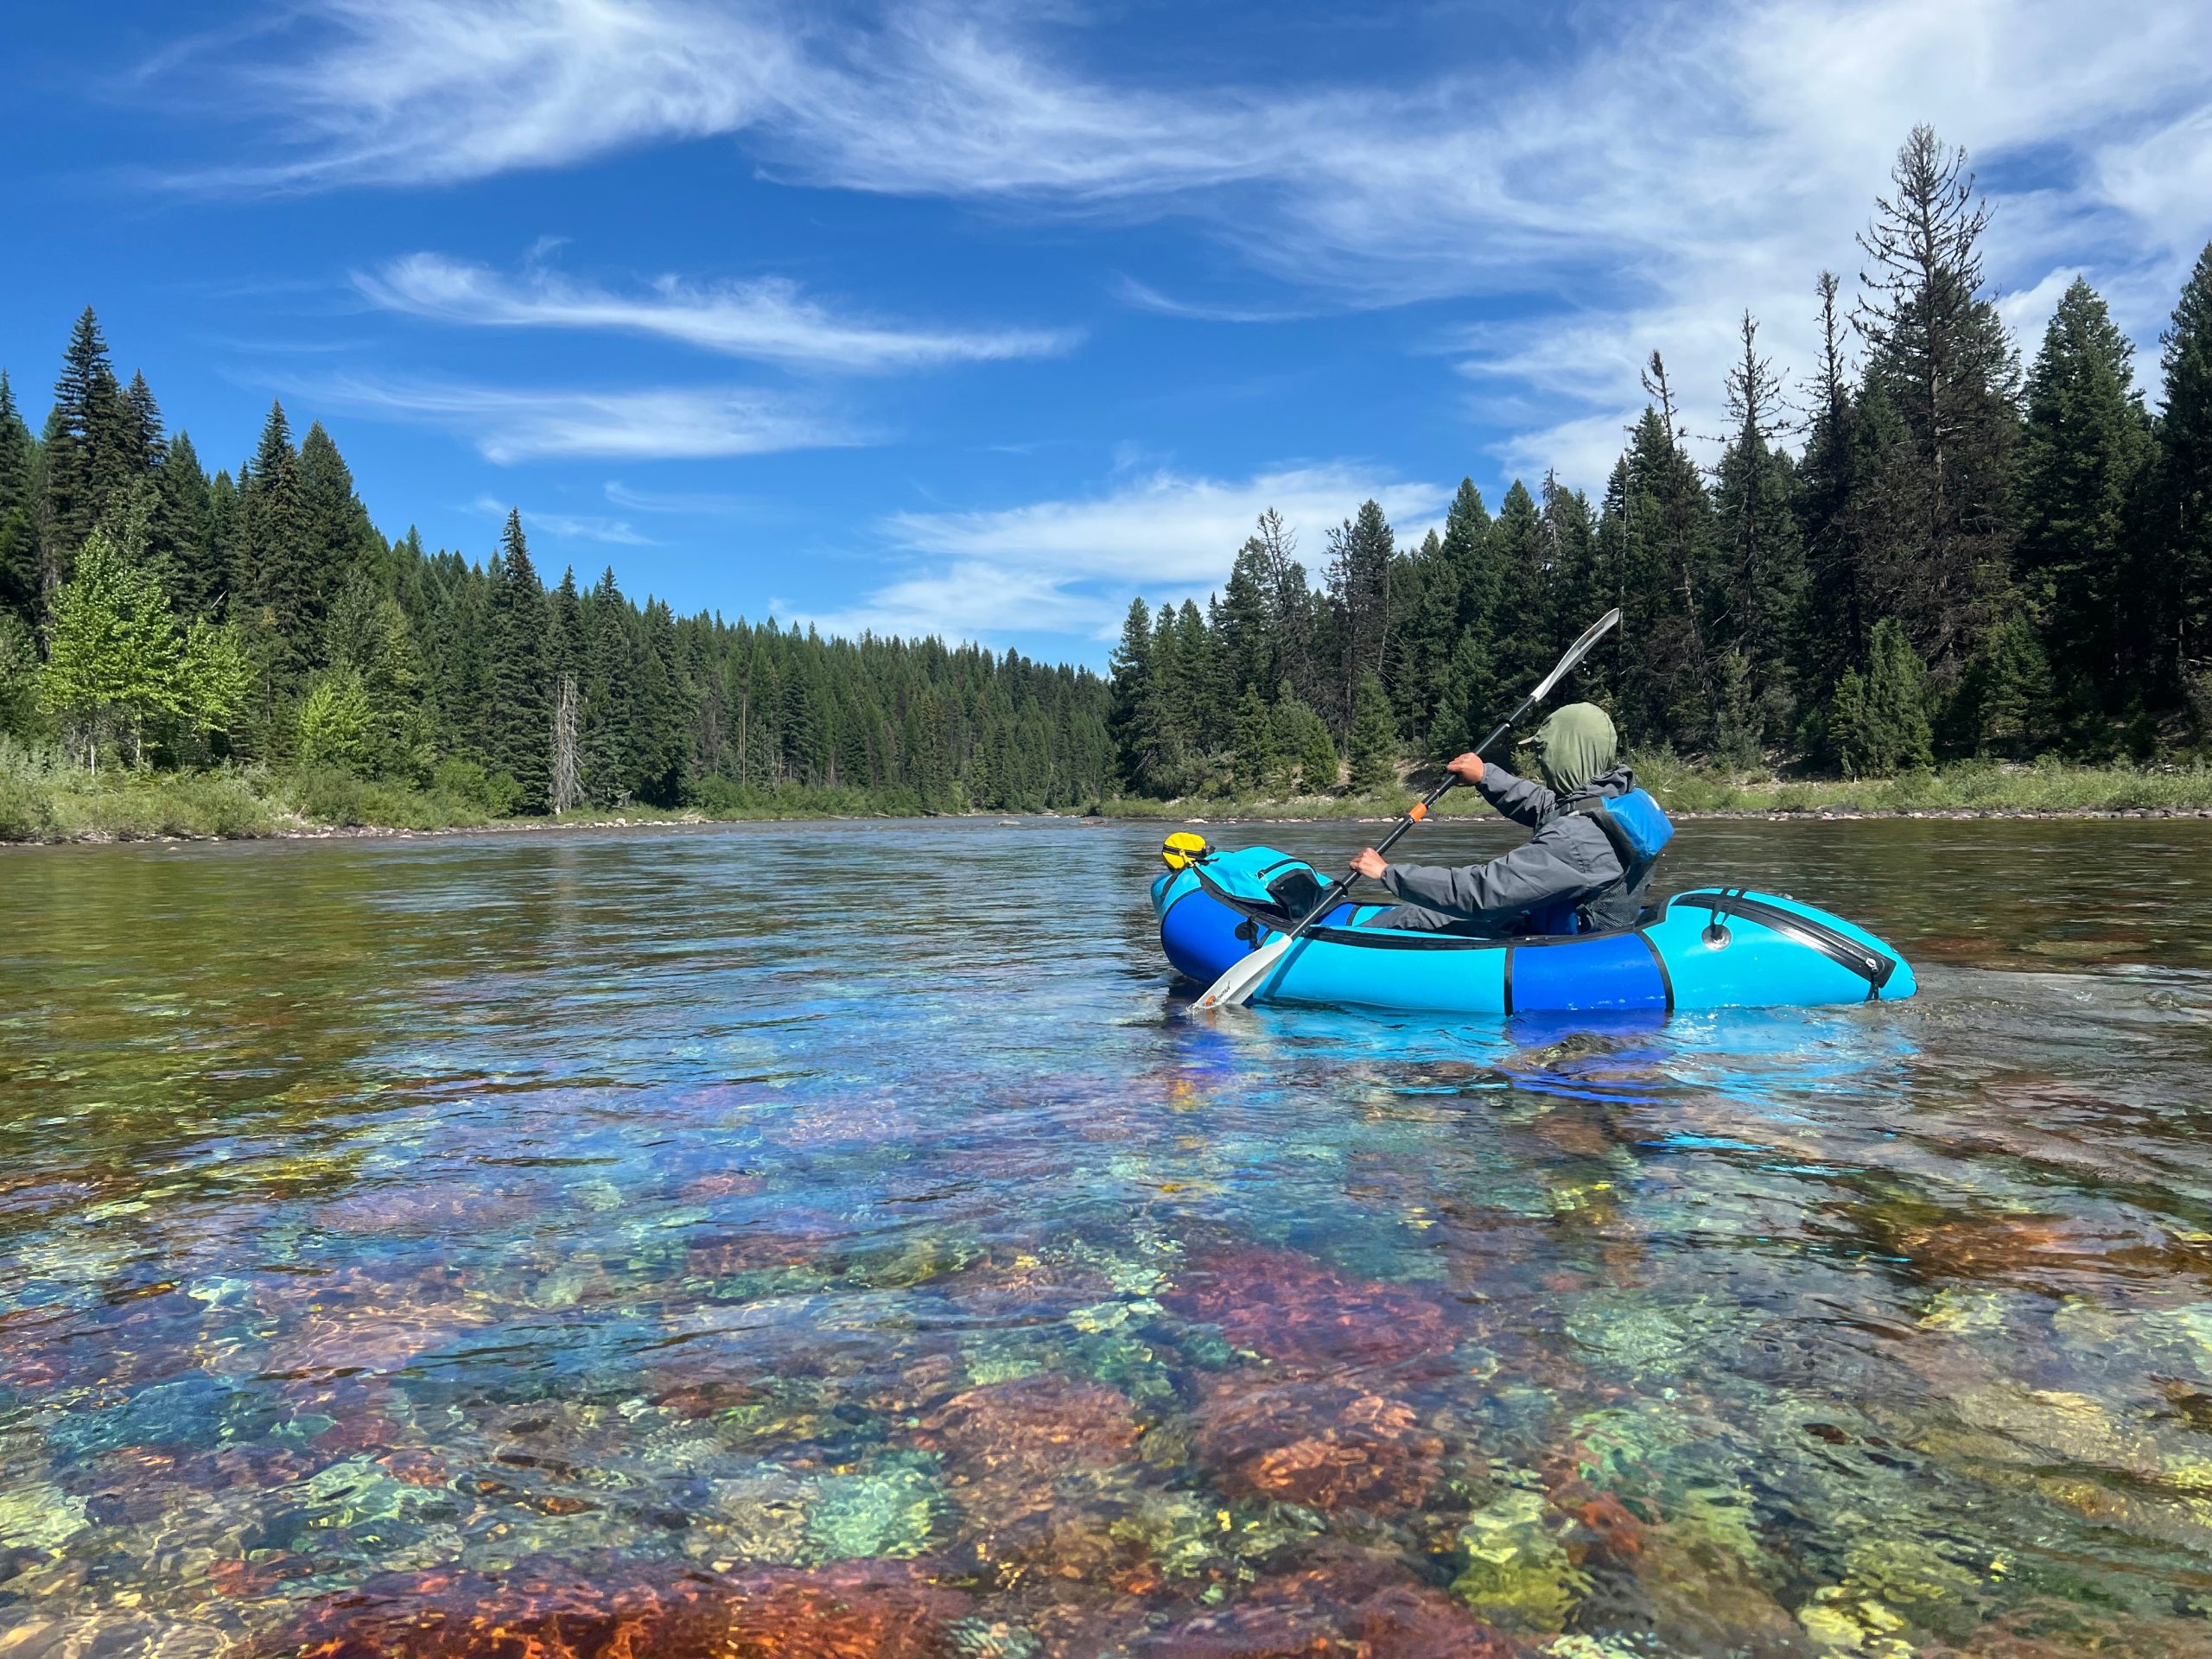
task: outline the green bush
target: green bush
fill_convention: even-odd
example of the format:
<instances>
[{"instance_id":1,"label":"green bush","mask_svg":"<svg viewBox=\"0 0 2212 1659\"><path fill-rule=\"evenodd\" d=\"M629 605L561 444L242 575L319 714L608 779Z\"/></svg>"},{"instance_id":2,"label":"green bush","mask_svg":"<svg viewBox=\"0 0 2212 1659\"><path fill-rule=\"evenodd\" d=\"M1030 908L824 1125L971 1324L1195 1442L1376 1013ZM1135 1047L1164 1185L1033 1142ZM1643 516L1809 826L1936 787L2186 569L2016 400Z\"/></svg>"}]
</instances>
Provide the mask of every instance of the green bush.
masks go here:
<instances>
[{"instance_id":1,"label":"green bush","mask_svg":"<svg viewBox=\"0 0 2212 1659\"><path fill-rule=\"evenodd\" d=\"M430 793L492 818L511 817L521 802L522 788L516 779L505 772L491 772L475 760L450 755L439 760L431 770Z\"/></svg>"},{"instance_id":2,"label":"green bush","mask_svg":"<svg viewBox=\"0 0 2212 1659\"><path fill-rule=\"evenodd\" d=\"M487 815L474 803L448 795L426 795L397 784L365 779L334 767L303 767L288 776L285 791L301 817L313 822L347 827L367 826L423 830L469 826L484 823Z\"/></svg>"},{"instance_id":3,"label":"green bush","mask_svg":"<svg viewBox=\"0 0 2212 1659\"><path fill-rule=\"evenodd\" d=\"M54 827L49 793L29 780L0 771L0 840L33 840L43 837Z\"/></svg>"}]
</instances>

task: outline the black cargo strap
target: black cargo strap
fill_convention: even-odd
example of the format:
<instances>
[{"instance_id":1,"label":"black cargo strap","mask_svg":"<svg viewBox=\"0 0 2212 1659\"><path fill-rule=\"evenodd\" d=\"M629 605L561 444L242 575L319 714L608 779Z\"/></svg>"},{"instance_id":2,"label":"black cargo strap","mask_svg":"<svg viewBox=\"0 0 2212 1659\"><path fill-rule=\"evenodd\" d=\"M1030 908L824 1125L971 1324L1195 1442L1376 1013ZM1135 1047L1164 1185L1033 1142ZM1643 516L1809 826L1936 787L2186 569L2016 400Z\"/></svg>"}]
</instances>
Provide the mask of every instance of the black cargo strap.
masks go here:
<instances>
[{"instance_id":1,"label":"black cargo strap","mask_svg":"<svg viewBox=\"0 0 2212 1659\"><path fill-rule=\"evenodd\" d=\"M1675 895L1669 902L1748 920L1793 938L1853 971L1868 982L1871 997L1877 996L1895 973L1897 961L1815 919L1746 895L1738 889L1698 891Z\"/></svg>"}]
</instances>

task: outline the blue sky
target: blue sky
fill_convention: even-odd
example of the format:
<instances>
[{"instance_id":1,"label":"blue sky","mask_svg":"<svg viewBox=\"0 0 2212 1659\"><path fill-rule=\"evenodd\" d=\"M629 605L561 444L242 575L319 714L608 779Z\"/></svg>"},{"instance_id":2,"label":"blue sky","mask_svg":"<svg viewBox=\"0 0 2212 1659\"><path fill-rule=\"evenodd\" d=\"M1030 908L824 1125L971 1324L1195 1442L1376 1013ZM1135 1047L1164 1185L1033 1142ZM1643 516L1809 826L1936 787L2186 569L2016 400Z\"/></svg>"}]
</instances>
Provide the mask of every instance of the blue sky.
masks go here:
<instances>
[{"instance_id":1,"label":"blue sky","mask_svg":"<svg viewBox=\"0 0 2212 1659\"><path fill-rule=\"evenodd\" d=\"M511 503L524 512L542 568L616 566L627 588L691 608L962 637L1099 663L1131 593L1174 599L1216 583L1259 508L1280 506L1318 567L1325 529L1373 494L1414 535L1468 474L1495 499L1516 473L1599 488L1650 349L1666 353L1694 432L1714 432L1738 318L1750 308L1778 367L1808 368L1814 275L1858 270L1853 238L1912 122L1967 146L1996 210L1989 269L2029 349L2058 291L2079 271L2107 293L2154 385L2156 337L2187 265L2212 232L2212 9L2198 1L1665 6L1002 4L867 8L691 0L302 0L276 8L122 2L97 9L22 4L0 14L0 359L37 420L71 320L86 302L212 467L247 453L270 397L333 430L380 526L483 556Z\"/></svg>"}]
</instances>

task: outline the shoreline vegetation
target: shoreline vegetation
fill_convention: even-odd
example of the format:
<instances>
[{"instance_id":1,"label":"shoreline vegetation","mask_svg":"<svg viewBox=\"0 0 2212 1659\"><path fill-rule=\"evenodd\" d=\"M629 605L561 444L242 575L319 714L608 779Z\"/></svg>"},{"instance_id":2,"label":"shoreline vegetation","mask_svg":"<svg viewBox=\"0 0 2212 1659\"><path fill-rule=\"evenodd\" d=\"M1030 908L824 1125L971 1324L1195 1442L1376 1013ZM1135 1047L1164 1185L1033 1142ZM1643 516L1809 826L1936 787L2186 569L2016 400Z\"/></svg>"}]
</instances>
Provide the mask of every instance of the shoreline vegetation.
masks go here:
<instances>
[{"instance_id":1,"label":"shoreline vegetation","mask_svg":"<svg viewBox=\"0 0 2212 1659\"><path fill-rule=\"evenodd\" d=\"M226 767L188 772L141 770L92 774L60 757L0 751L0 842L57 844L164 841L355 838L809 820L1044 817L1183 823L1382 822L1401 814L1415 798L1411 786L1357 796L1199 796L1166 801L1121 796L1086 803L1080 810L1016 814L997 807L934 808L902 793L785 789L680 809L629 804L554 815L505 815L463 795L365 782L340 772ZM1961 764L1883 779L1798 778L1761 770L1722 772L1658 755L1638 760L1639 776L1674 816L1683 820L2212 817L2212 767ZM1437 804L1437 817L1469 819L1494 816L1472 791L1456 791Z\"/></svg>"}]
</instances>

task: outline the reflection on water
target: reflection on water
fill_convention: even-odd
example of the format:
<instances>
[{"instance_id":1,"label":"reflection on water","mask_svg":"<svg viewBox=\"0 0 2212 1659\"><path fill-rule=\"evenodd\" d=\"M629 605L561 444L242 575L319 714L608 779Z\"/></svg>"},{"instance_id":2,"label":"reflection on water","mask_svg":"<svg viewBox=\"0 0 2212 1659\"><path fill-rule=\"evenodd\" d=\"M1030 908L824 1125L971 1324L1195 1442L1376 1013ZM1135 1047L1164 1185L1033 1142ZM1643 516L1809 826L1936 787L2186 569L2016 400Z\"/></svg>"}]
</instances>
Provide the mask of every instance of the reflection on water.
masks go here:
<instances>
[{"instance_id":1,"label":"reflection on water","mask_svg":"<svg viewBox=\"0 0 2212 1659\"><path fill-rule=\"evenodd\" d=\"M1192 1023L1169 993L1144 909L1153 830L959 823L348 845L41 851L0 865L0 1645L4 1654L674 1656L1385 1656L2201 1653L2212 1600L2212 943L2206 825L1974 823L1694 826L1670 874L1790 890L1885 932L1924 968L1923 997L1904 1006L1508 1027L1275 1010ZM1244 834L1340 855L1362 832L1313 827ZM1438 855L1497 842L1495 830L1424 830Z\"/></svg>"}]
</instances>

